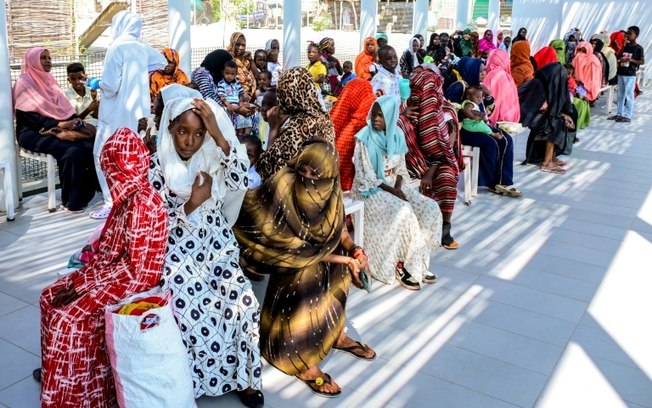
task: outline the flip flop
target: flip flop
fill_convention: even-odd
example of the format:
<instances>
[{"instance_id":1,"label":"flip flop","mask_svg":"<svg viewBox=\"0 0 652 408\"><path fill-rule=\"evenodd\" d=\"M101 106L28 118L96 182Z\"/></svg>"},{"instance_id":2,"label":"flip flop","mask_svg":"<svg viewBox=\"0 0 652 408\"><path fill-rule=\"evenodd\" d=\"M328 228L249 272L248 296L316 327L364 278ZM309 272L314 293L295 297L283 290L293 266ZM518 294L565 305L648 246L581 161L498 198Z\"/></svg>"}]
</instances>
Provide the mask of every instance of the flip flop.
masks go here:
<instances>
[{"instance_id":1,"label":"flip flop","mask_svg":"<svg viewBox=\"0 0 652 408\"><path fill-rule=\"evenodd\" d=\"M554 174L565 174L566 170L556 165L551 165L543 166L543 165L539 167L542 172L546 172Z\"/></svg>"},{"instance_id":2,"label":"flip flop","mask_svg":"<svg viewBox=\"0 0 652 408\"><path fill-rule=\"evenodd\" d=\"M323 376L319 376L312 380L306 380L302 379L297 376L294 376L305 384L314 394L324 397L329 398L333 398L337 397L341 394L341 390L335 393L329 393L321 391L315 387L320 387L325 384L331 384L332 380L329 374L323 372Z\"/></svg>"},{"instance_id":3,"label":"flip flop","mask_svg":"<svg viewBox=\"0 0 652 408\"><path fill-rule=\"evenodd\" d=\"M510 186L496 185L494 189L503 195L504 195L512 197L520 197L524 194L515 188L516 187Z\"/></svg>"},{"instance_id":4,"label":"flip flop","mask_svg":"<svg viewBox=\"0 0 652 408\"><path fill-rule=\"evenodd\" d=\"M568 164L567 162L557 158L555 158L554 161L555 164L562 167L567 166Z\"/></svg>"},{"instance_id":5,"label":"flip flop","mask_svg":"<svg viewBox=\"0 0 652 408\"><path fill-rule=\"evenodd\" d=\"M366 351L371 349L364 343L359 342L361 341L356 341L356 345L354 345L349 347L341 348L333 346L334 349L347 353L358 359L362 360L371 361L375 359L376 355L375 350L373 356L369 358L355 353L355 350L359 350Z\"/></svg>"}]
</instances>

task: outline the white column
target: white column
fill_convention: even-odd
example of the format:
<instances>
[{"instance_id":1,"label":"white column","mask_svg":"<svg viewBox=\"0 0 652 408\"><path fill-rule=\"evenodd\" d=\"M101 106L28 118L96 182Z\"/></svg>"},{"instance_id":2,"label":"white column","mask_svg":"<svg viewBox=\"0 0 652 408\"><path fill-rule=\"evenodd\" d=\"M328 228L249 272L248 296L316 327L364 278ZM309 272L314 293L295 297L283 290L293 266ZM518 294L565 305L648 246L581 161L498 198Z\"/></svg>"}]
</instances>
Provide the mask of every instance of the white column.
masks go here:
<instances>
[{"instance_id":1,"label":"white column","mask_svg":"<svg viewBox=\"0 0 652 408\"><path fill-rule=\"evenodd\" d=\"M456 17L456 25L457 29L462 29L466 28L469 22L470 0L457 0Z\"/></svg>"},{"instance_id":2,"label":"white column","mask_svg":"<svg viewBox=\"0 0 652 408\"><path fill-rule=\"evenodd\" d=\"M301 39L301 0L285 0L283 6L283 42L282 46L283 52L283 61L284 69L286 69L300 65L300 57L302 48Z\"/></svg>"},{"instance_id":3,"label":"white column","mask_svg":"<svg viewBox=\"0 0 652 408\"><path fill-rule=\"evenodd\" d=\"M375 36L376 32L376 20L378 5L376 0L362 0L361 3L360 26L360 45L359 50L363 50L364 39L369 36Z\"/></svg>"},{"instance_id":4,"label":"white column","mask_svg":"<svg viewBox=\"0 0 652 408\"><path fill-rule=\"evenodd\" d=\"M488 11L488 28L491 29L495 38L495 34L499 28L500 8L500 0L489 0Z\"/></svg>"},{"instance_id":5,"label":"white column","mask_svg":"<svg viewBox=\"0 0 652 408\"><path fill-rule=\"evenodd\" d=\"M11 81L9 59L7 24L5 3L4 5L4 1L0 7L0 113L0 161L5 161L12 167L11 172L16 176L16 158L13 123L13 111ZM17 195L16 182L12 183L13 191L7 191L6 194L13 194L14 198L14 203L18 202ZM5 202L4 197L0 193L0 207L4 207ZM4 181L0 179L0 183L4 183Z\"/></svg>"},{"instance_id":6,"label":"white column","mask_svg":"<svg viewBox=\"0 0 652 408\"><path fill-rule=\"evenodd\" d=\"M190 28L191 24L191 17L190 8L187 0L168 0L168 23L169 47L175 49L179 52L180 60L179 67L189 76L191 72L191 32Z\"/></svg>"},{"instance_id":7,"label":"white column","mask_svg":"<svg viewBox=\"0 0 652 408\"><path fill-rule=\"evenodd\" d=\"M426 44L428 43L427 34L428 15L429 9L428 11L429 1L427 0L415 0L414 4L413 19L413 34L419 34L423 35L426 40Z\"/></svg>"}]
</instances>

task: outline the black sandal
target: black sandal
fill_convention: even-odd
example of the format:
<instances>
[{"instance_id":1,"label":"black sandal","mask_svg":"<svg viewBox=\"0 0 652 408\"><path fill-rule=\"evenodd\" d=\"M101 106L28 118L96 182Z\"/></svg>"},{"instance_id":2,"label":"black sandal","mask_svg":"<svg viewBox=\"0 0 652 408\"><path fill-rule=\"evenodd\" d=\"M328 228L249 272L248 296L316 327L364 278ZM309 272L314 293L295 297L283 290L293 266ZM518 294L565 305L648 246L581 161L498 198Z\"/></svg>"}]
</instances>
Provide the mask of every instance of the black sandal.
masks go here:
<instances>
[{"instance_id":1,"label":"black sandal","mask_svg":"<svg viewBox=\"0 0 652 408\"><path fill-rule=\"evenodd\" d=\"M254 393L247 393L246 390L238 390L236 392L242 404L250 408L264 408L264 398L263 393L259 390L254 390Z\"/></svg>"},{"instance_id":2,"label":"black sandal","mask_svg":"<svg viewBox=\"0 0 652 408\"><path fill-rule=\"evenodd\" d=\"M333 346L334 349L342 351L347 353L358 359L362 360L371 361L375 359L376 355L375 350L372 357L367 357L363 355L358 354L354 351L361 350L365 352L372 349L366 344L356 340L356 344L352 346L342 348Z\"/></svg>"},{"instance_id":3,"label":"black sandal","mask_svg":"<svg viewBox=\"0 0 652 408\"><path fill-rule=\"evenodd\" d=\"M332 380L329 374L323 372L323 377L319 376L314 379L310 380L306 380L302 379L297 376L294 376L305 384L314 394L324 397L329 398L333 398L337 397L341 394L341 390L337 392L333 393L324 392L319 390L318 388L325 384L331 384Z\"/></svg>"}]
</instances>

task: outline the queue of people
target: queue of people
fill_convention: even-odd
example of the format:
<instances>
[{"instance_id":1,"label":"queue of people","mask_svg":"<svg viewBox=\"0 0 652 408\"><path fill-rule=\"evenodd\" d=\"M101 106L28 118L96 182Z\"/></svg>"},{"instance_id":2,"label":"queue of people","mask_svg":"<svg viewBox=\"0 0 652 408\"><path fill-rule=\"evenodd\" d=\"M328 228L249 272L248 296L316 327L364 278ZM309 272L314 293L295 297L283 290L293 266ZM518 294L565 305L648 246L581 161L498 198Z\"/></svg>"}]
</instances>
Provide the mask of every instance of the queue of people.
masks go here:
<instances>
[{"instance_id":1,"label":"queue of people","mask_svg":"<svg viewBox=\"0 0 652 408\"><path fill-rule=\"evenodd\" d=\"M53 154L59 163L63 209L80 213L101 185L105 205L91 217L107 219L95 254L83 267L46 288L41 297L42 365L33 375L40 382L43 407L112 407L117 397L103 338L103 309L129 296L157 288L169 293L191 370L194 398L236 392L246 407L263 407L262 360L300 381L318 396L337 397L343 388L319 366L333 348L363 361L375 360L376 352L369 345L345 334L346 301L351 285L370 290L370 279L416 291L437 280L430 256L441 248L455 251L461 244L451 236L459 173L463 171L462 144L480 148L479 185L499 195L516 198L524 194L514 185L514 144L511 136L497 125L501 122L518 122L530 128L525 163L537 163L544 172L563 174L567 163L558 156L570 154L579 128L590 120L590 107L604 84L618 82L618 122L630 122L634 103L634 75L644 60L636 26L627 29L627 45L617 36L596 35L587 43L577 29L532 55L525 27L514 38L490 31L433 34L426 46L424 37L415 34L400 57L384 33L366 38L354 64L337 60L332 37L308 45L309 66L281 69L277 39L251 54L244 33L234 32L226 50L214 50L191 74L179 70L179 53L171 48L158 53L140 41L141 17L124 10L113 18L114 40L107 54L99 94L87 86L82 64L67 67L71 90L64 92L52 77L49 51L38 47L28 50L14 91L18 142L31 150ZM344 210L344 193L364 202L365 248L358 246L351 236ZM254 295L251 282L269 275L262 306ZM128 105L125 98L139 99Z\"/></svg>"}]
</instances>

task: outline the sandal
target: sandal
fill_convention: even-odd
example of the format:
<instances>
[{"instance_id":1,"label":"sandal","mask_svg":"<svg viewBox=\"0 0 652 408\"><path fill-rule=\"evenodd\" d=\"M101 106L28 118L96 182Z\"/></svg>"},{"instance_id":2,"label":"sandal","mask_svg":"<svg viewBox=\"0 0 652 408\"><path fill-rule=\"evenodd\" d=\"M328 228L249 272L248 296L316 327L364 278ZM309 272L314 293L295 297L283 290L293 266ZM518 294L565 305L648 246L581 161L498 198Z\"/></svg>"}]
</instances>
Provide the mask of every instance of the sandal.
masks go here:
<instances>
[{"instance_id":1,"label":"sandal","mask_svg":"<svg viewBox=\"0 0 652 408\"><path fill-rule=\"evenodd\" d=\"M553 163L554 164L542 165L540 167L541 172L546 172L556 174L565 174L566 170Z\"/></svg>"},{"instance_id":2,"label":"sandal","mask_svg":"<svg viewBox=\"0 0 652 408\"><path fill-rule=\"evenodd\" d=\"M347 353L358 359L362 360L371 361L375 359L376 355L375 350L372 357L367 357L363 355L358 354L354 351L361 350L365 352L372 349L368 345L359 341L356 341L356 345L351 346L342 348L333 346L334 349L342 351Z\"/></svg>"},{"instance_id":3,"label":"sandal","mask_svg":"<svg viewBox=\"0 0 652 408\"><path fill-rule=\"evenodd\" d=\"M263 393L259 390L253 390L256 391L252 393L248 393L244 390L235 391L242 403L242 404L250 408L264 408L264 398Z\"/></svg>"},{"instance_id":4,"label":"sandal","mask_svg":"<svg viewBox=\"0 0 652 408\"><path fill-rule=\"evenodd\" d=\"M509 196L512 197L520 197L524 194L518 190L513 186L505 186L497 184L494 188L498 192L503 195Z\"/></svg>"},{"instance_id":5,"label":"sandal","mask_svg":"<svg viewBox=\"0 0 652 408\"><path fill-rule=\"evenodd\" d=\"M332 398L337 397L341 394L341 390L337 392L333 393L324 392L319 389L322 385L327 384L331 384L332 380L329 374L323 372L323 377L319 376L314 379L310 380L306 380L302 379L297 376L294 376L305 384L314 394L328 398Z\"/></svg>"},{"instance_id":6,"label":"sandal","mask_svg":"<svg viewBox=\"0 0 652 408\"><path fill-rule=\"evenodd\" d=\"M400 284L407 289L412 290L419 290L420 288L419 282L405 269L403 264L401 261L397 266L396 270L396 274Z\"/></svg>"},{"instance_id":7,"label":"sandal","mask_svg":"<svg viewBox=\"0 0 652 408\"><path fill-rule=\"evenodd\" d=\"M557 158L556 158L553 160L555 164L561 167L567 166L569 164L565 161L561 160Z\"/></svg>"}]
</instances>

